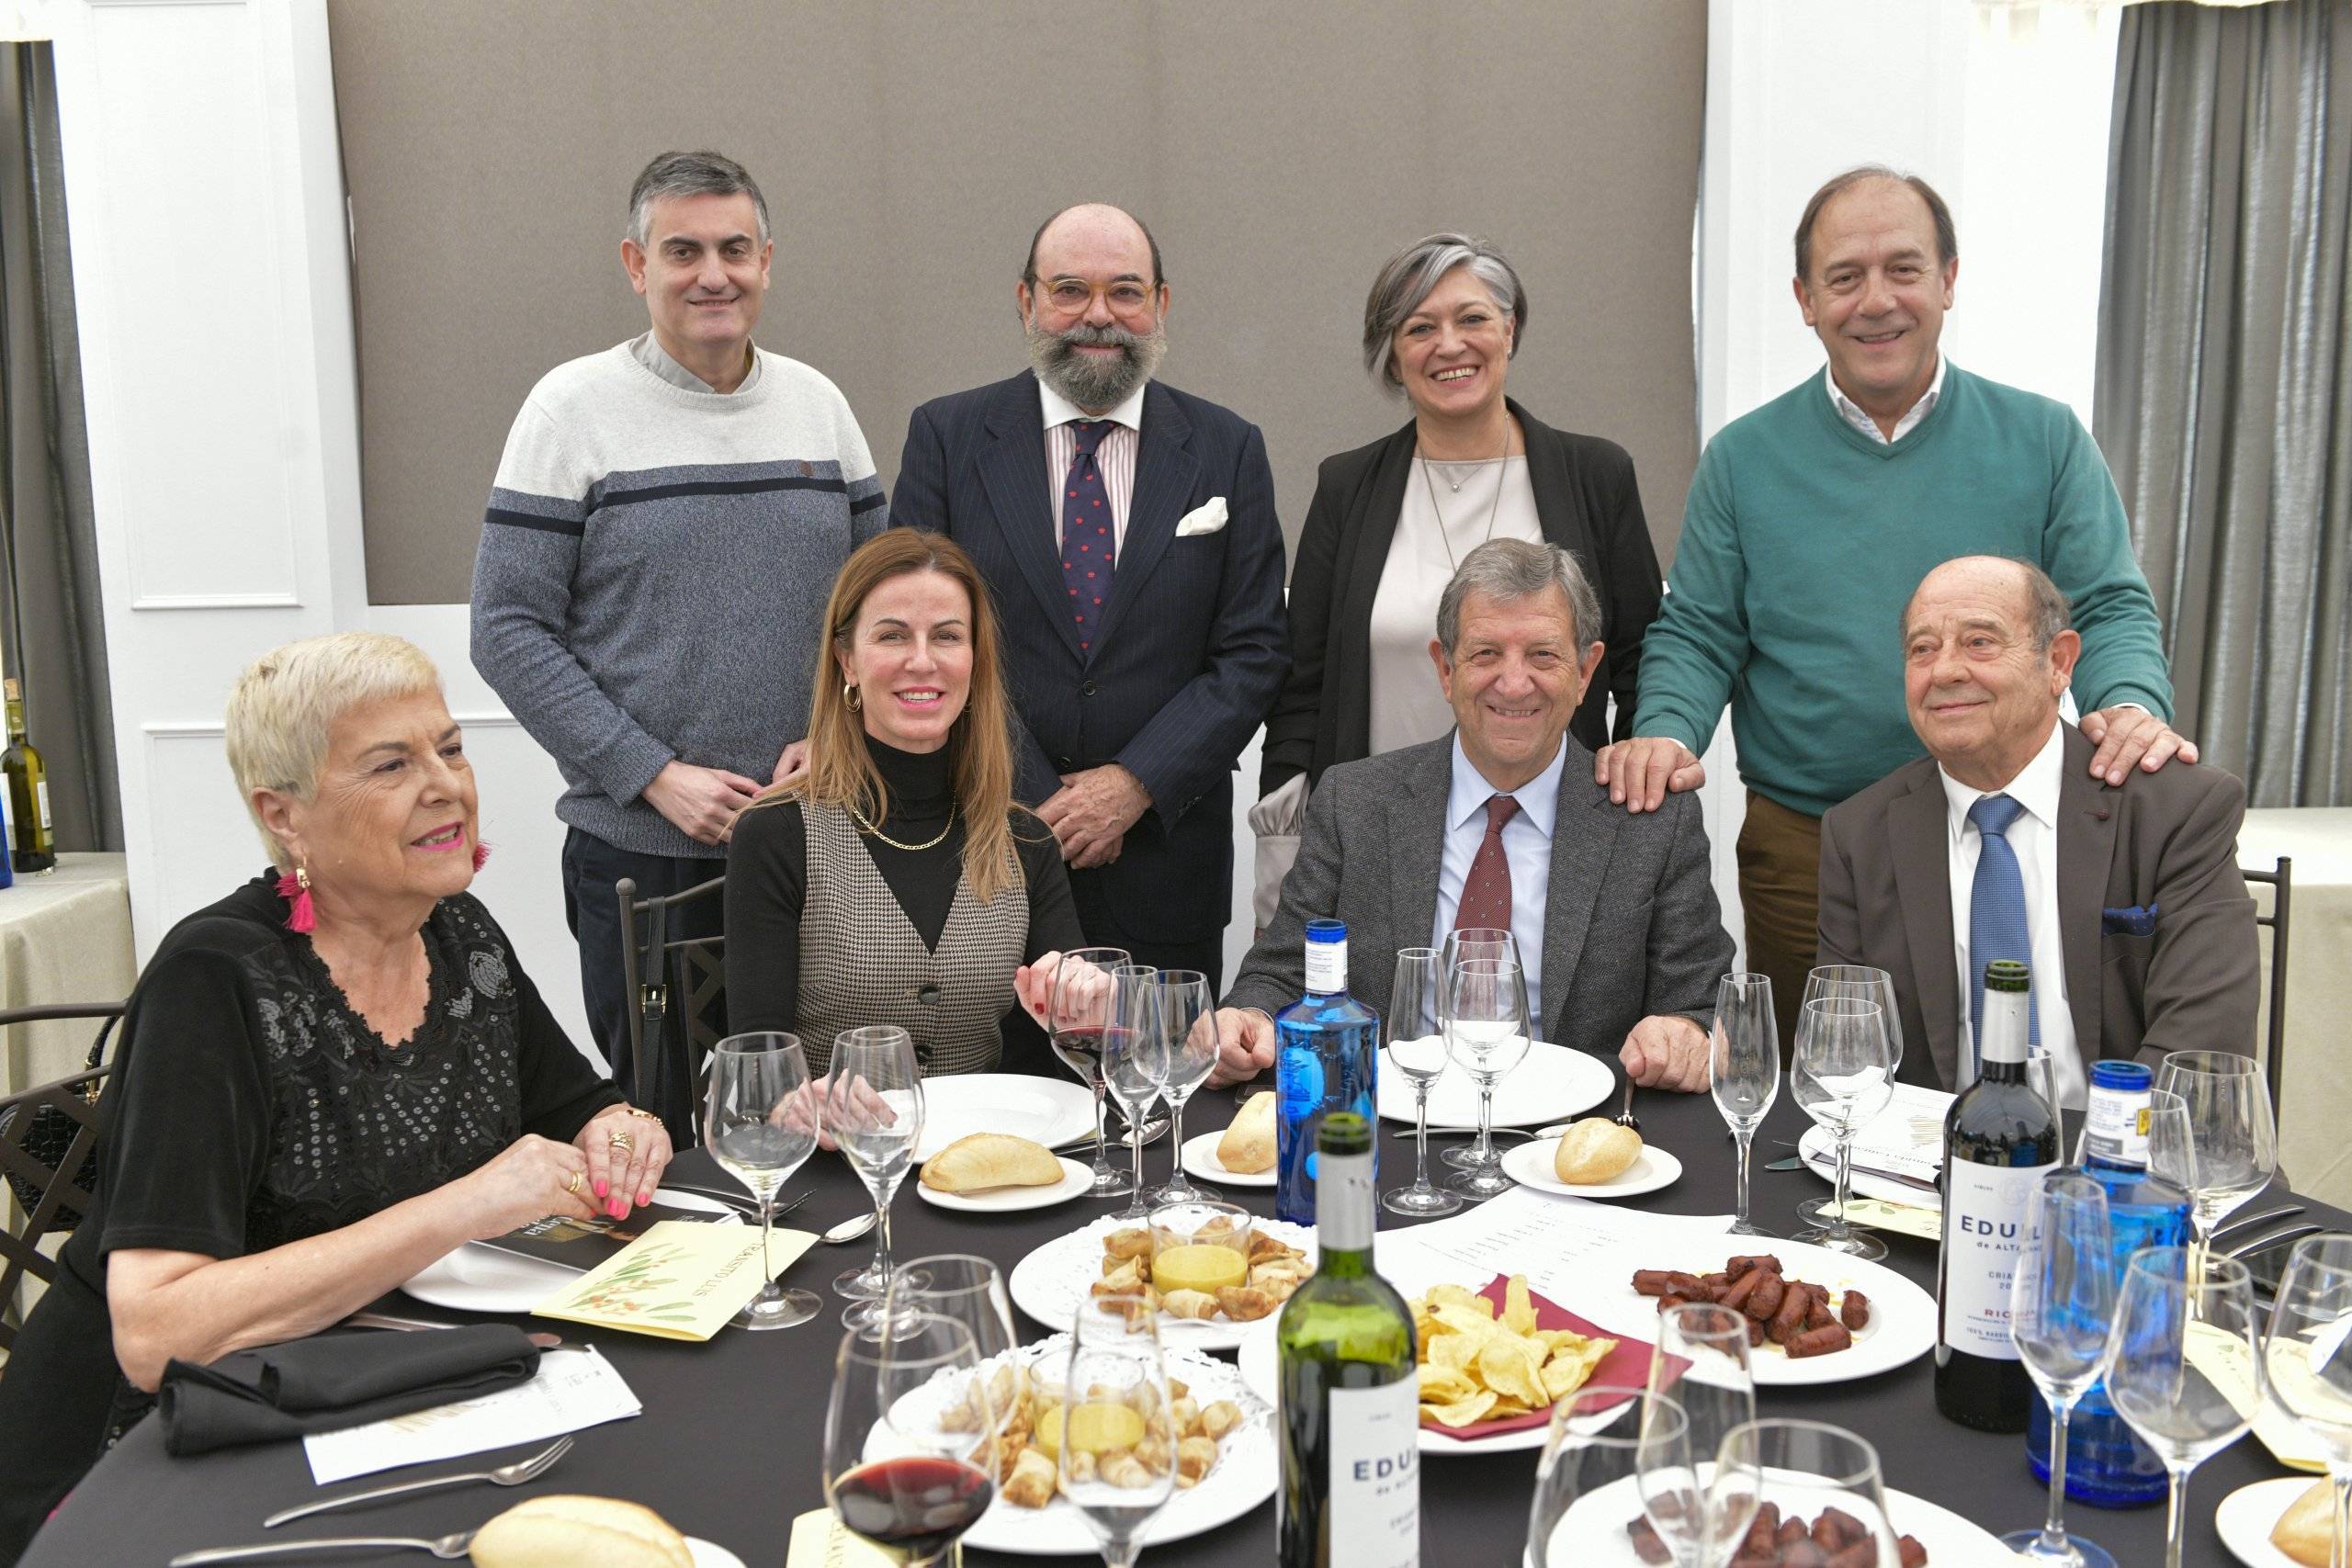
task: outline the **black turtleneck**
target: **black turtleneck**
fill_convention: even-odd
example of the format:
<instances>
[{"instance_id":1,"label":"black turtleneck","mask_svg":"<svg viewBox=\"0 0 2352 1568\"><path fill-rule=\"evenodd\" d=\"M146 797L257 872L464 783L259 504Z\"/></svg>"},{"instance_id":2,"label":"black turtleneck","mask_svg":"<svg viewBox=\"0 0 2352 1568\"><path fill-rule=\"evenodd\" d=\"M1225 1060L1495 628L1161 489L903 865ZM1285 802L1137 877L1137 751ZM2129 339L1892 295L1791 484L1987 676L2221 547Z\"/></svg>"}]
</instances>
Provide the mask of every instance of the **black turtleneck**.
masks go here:
<instances>
[{"instance_id":1,"label":"black turtleneck","mask_svg":"<svg viewBox=\"0 0 2352 1568\"><path fill-rule=\"evenodd\" d=\"M800 919L806 892L807 845L800 805L789 800L741 813L730 840L725 894L729 1026L733 1031L791 1030L796 1024ZM950 819L953 796L946 750L918 754L899 750L867 737L866 743L888 788L888 810L878 827L889 839L927 848L901 851L868 834L860 838L909 921L927 947L935 947L948 918L961 875L965 823ZM1026 884L1030 908L1025 959L1084 945L1064 865L1052 836L1033 818L1016 812L1014 842Z\"/></svg>"}]
</instances>

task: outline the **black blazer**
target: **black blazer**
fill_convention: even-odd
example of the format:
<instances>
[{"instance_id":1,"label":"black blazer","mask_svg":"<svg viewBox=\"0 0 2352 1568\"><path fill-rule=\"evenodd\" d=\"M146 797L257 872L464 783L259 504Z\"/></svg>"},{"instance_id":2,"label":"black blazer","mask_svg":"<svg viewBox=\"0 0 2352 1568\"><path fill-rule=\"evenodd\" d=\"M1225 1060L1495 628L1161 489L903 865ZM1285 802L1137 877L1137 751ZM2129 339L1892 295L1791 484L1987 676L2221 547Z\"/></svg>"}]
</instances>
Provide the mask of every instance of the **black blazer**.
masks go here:
<instances>
[{"instance_id":1,"label":"black blazer","mask_svg":"<svg viewBox=\"0 0 2352 1568\"><path fill-rule=\"evenodd\" d=\"M1119 860L1089 873L1127 931L1167 943L1206 940L1227 925L1231 909L1231 774L1289 670L1282 598L1285 553L1262 436L1256 427L1221 407L1152 381L1145 393L1134 492L1111 594L1090 652L1080 649L1069 615L1050 510L1040 392L1032 373L930 401L914 410L892 498L891 523L946 533L972 555L989 585L1002 627L1004 673L1019 721L1016 797L1035 806L1058 787L1058 774L1116 762L1130 769L1152 795L1152 807L1127 833ZM1225 501L1228 521L1219 530L1176 537L1181 519L1216 498Z\"/></svg>"},{"instance_id":2,"label":"black blazer","mask_svg":"<svg viewBox=\"0 0 2352 1568\"><path fill-rule=\"evenodd\" d=\"M1312 784L1332 764L1362 759L1369 752L1369 617L1398 522L1415 446L1415 425L1411 423L1375 443L1325 459L1303 531L1288 601L1292 670L1267 723L1260 793L1263 795L1303 770ZM1590 750L1609 743L1605 705L1613 693L1618 705L1617 739L1631 736L1641 643L1660 605L1662 576L1644 516L1632 460L1624 449L1606 439L1554 430L1509 401L1523 433L1529 473L1544 537L1576 553L1600 601L1606 652L1568 732Z\"/></svg>"}]
</instances>

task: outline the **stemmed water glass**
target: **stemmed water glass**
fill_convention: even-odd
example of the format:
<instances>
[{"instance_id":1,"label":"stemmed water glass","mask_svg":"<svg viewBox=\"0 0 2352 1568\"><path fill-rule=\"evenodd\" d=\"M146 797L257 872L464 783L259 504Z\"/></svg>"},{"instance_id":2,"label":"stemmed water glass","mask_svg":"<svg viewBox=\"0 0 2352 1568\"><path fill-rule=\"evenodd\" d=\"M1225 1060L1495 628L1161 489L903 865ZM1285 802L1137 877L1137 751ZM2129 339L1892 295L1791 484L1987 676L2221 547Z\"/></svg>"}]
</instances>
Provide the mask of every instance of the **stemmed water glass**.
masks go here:
<instances>
[{"instance_id":1,"label":"stemmed water glass","mask_svg":"<svg viewBox=\"0 0 2352 1568\"><path fill-rule=\"evenodd\" d=\"M2352 1558L2352 1235L2332 1234L2307 1237L2295 1245L2280 1279L2262 1348L2261 1381L2265 1394L2324 1451L2333 1490L2331 1568L2346 1568Z\"/></svg>"},{"instance_id":2,"label":"stemmed water glass","mask_svg":"<svg viewBox=\"0 0 2352 1568\"><path fill-rule=\"evenodd\" d=\"M1131 963L1113 970L1114 1021L1103 1034L1100 1056L1102 1075L1110 1096L1119 1104L1127 1123L1133 1177L1124 1189L1133 1196L1119 1218L1133 1221L1148 1219L1150 1212L1142 1175L1142 1125L1146 1112L1159 1094L1169 1061L1160 1013L1159 971Z\"/></svg>"},{"instance_id":3,"label":"stemmed water glass","mask_svg":"<svg viewBox=\"0 0 2352 1568\"><path fill-rule=\"evenodd\" d=\"M928 1256L913 1259L896 1269L890 1292L893 1312L928 1313L960 1322L971 1334L980 1359L985 1363L1014 1348L1018 1343L1006 1283L995 1262L969 1253Z\"/></svg>"},{"instance_id":4,"label":"stemmed water glass","mask_svg":"<svg viewBox=\"0 0 2352 1568\"><path fill-rule=\"evenodd\" d=\"M2196 1184L2189 1189L2198 1245L2208 1246L2214 1227L2233 1210L2252 1198L2267 1184L2278 1165L2275 1123L2266 1080L2253 1057L2233 1053L2199 1050L2172 1052L2162 1060L2154 1087L2180 1096L2186 1104L2196 1156Z\"/></svg>"},{"instance_id":5,"label":"stemmed water glass","mask_svg":"<svg viewBox=\"0 0 2352 1568\"><path fill-rule=\"evenodd\" d=\"M2255 1357L2251 1278L2245 1265L2230 1258L2201 1255L2191 1247L2143 1248L2132 1255L2126 1269L2104 1366L2107 1392L2119 1415L2165 1462L2171 1478L2167 1523L2166 1568L2181 1568L2188 1478L2195 1467L2247 1431L2253 1414L2199 1367L2196 1348L2201 1339L2232 1360L2240 1348L2249 1360Z\"/></svg>"},{"instance_id":6,"label":"stemmed water glass","mask_svg":"<svg viewBox=\"0 0 2352 1568\"><path fill-rule=\"evenodd\" d=\"M1755 1419L1756 1406L1747 1320L1739 1311L1710 1302L1691 1302L1662 1312L1648 1372L1648 1386L1654 1394L1669 1391L1685 1414L1698 1495L1703 1498L1714 1490L1715 1460L1729 1434ZM1748 1521L1744 1514L1736 1520L1716 1520L1704 1531L1693 1529L1689 1538L1695 1562L1709 1565L1729 1558ZM1672 1374L1675 1359L1688 1363L1678 1381Z\"/></svg>"},{"instance_id":7,"label":"stemmed water glass","mask_svg":"<svg viewBox=\"0 0 2352 1568\"><path fill-rule=\"evenodd\" d=\"M1883 969L1861 965L1837 964L1816 966L1809 971L1800 1004L1825 998L1841 998L1877 1003L1885 1020L1890 1051L1889 1077L1894 1077L1904 1060L1905 1045L1898 1007L1891 975Z\"/></svg>"},{"instance_id":8,"label":"stemmed water glass","mask_svg":"<svg viewBox=\"0 0 2352 1568\"><path fill-rule=\"evenodd\" d=\"M1478 1158L1449 1179L1451 1190L1482 1200L1513 1189L1515 1182L1501 1171L1492 1147L1492 1102L1495 1084L1524 1056L1531 1042L1527 998L1519 964L1501 959L1479 958L1461 960L1449 974L1441 1015L1448 1056L1476 1081L1480 1093L1477 1139L1473 1150Z\"/></svg>"},{"instance_id":9,"label":"stemmed water glass","mask_svg":"<svg viewBox=\"0 0 2352 1568\"><path fill-rule=\"evenodd\" d=\"M889 1205L911 1164L913 1152L921 1139L925 1111L922 1077L908 1032L887 1024L843 1031L836 1039L827 1089L826 1122L837 1144L874 1196L878 1230L875 1256L865 1270L845 1272L833 1281L836 1292L854 1301L842 1320L852 1327L863 1326L882 1315L881 1305L892 1278Z\"/></svg>"},{"instance_id":10,"label":"stemmed water glass","mask_svg":"<svg viewBox=\"0 0 2352 1568\"><path fill-rule=\"evenodd\" d=\"M2097 1543L2068 1534L2063 1518L2069 1420L2075 1405L2101 1375L2118 1290L2105 1189L2081 1171L2061 1168L2043 1178L2030 1191L2010 1293L2010 1335L2019 1359L2049 1405L2051 1416L2049 1501L2043 1528L2009 1532L2001 1540L2022 1559L2049 1568L2116 1568L2114 1557Z\"/></svg>"},{"instance_id":11,"label":"stemmed water glass","mask_svg":"<svg viewBox=\"0 0 2352 1568\"><path fill-rule=\"evenodd\" d=\"M1418 946L1398 951L1387 1010L1382 1022L1388 1062L1413 1084L1416 1102L1416 1177L1409 1186L1391 1190L1382 1197L1384 1207L1396 1213L1425 1217L1453 1213L1464 1205L1460 1194L1432 1186L1428 1176L1428 1098L1431 1086L1447 1066L1447 1047L1439 1020L1445 973L1438 951Z\"/></svg>"},{"instance_id":12,"label":"stemmed water glass","mask_svg":"<svg viewBox=\"0 0 2352 1568\"><path fill-rule=\"evenodd\" d=\"M991 1408L977 1348L967 1326L943 1315L909 1310L884 1323L851 1327L840 1346L824 1431L824 1482L828 1504L844 1529L899 1554L910 1565L937 1564L989 1507L995 1495L995 1446L1003 1413Z\"/></svg>"},{"instance_id":13,"label":"stemmed water glass","mask_svg":"<svg viewBox=\"0 0 2352 1568\"><path fill-rule=\"evenodd\" d=\"M1073 950L1063 955L1055 975L1046 1023L1049 1043L1058 1059L1093 1090L1095 1133L1091 1194L1096 1198L1124 1196L1131 1190L1129 1177L1114 1169L1108 1161L1104 1103L1106 1092L1100 1060L1103 1033L1114 1022L1116 996L1111 978L1114 970L1131 962L1129 952L1106 946Z\"/></svg>"},{"instance_id":14,"label":"stemmed water glass","mask_svg":"<svg viewBox=\"0 0 2352 1568\"><path fill-rule=\"evenodd\" d=\"M1183 1110L1186 1101L1208 1075L1219 1057L1219 1037L1207 976L1195 970L1162 970L1159 976L1158 1024L1162 1032L1165 1066L1160 1090L1171 1111L1171 1145L1175 1152L1170 1182L1149 1195L1149 1202L1159 1204L1220 1198L1219 1191L1191 1182L1184 1168Z\"/></svg>"},{"instance_id":15,"label":"stemmed water glass","mask_svg":"<svg viewBox=\"0 0 2352 1568\"><path fill-rule=\"evenodd\" d=\"M1888 1105L1893 1088L1883 1009L1873 1001L1826 997L1803 1005L1792 1069L1792 1092L1801 1109L1836 1137L1838 1160L1834 1208L1823 1210L1827 1224L1800 1231L1794 1238L1868 1260L1884 1258L1887 1248L1878 1238L1852 1228L1844 1216L1849 1195L1852 1145L1857 1132Z\"/></svg>"},{"instance_id":16,"label":"stemmed water glass","mask_svg":"<svg viewBox=\"0 0 2352 1568\"><path fill-rule=\"evenodd\" d=\"M1640 1551L1639 1526L1645 1525L1679 1567L1700 1563L1694 1522L1703 1496L1694 1466L1685 1412L1674 1398L1636 1388L1589 1384L1555 1402L1530 1508L1526 1560L1532 1568L1579 1568L1593 1559L1596 1542L1624 1540L1630 1515L1637 1518L1635 1551Z\"/></svg>"},{"instance_id":17,"label":"stemmed water glass","mask_svg":"<svg viewBox=\"0 0 2352 1568\"><path fill-rule=\"evenodd\" d=\"M1449 980L1459 964L1467 959L1497 959L1522 964L1521 982L1524 986L1524 964L1514 934L1504 928L1465 927L1448 932L1440 948L1440 980ZM1498 1160L1490 1145L1476 1142L1442 1150L1440 1157L1445 1165L1457 1169L1498 1168ZM1441 987L1438 1004L1442 1010L1444 1004L1444 993Z\"/></svg>"},{"instance_id":18,"label":"stemmed water glass","mask_svg":"<svg viewBox=\"0 0 2352 1568\"><path fill-rule=\"evenodd\" d=\"M2193 1194L2198 1187L2199 1152L2186 1102L2176 1093L2159 1089L2150 1090L2147 1139L2147 1168L2150 1173L2176 1186L2185 1194Z\"/></svg>"},{"instance_id":19,"label":"stemmed water glass","mask_svg":"<svg viewBox=\"0 0 2352 1568\"><path fill-rule=\"evenodd\" d=\"M1732 973L1719 980L1711 1043L1711 1089L1716 1107L1732 1130L1736 1145L1736 1214L1728 1235L1769 1237L1772 1235L1749 1221L1750 1154L1754 1134L1777 1099L1781 1071L1770 977L1757 973Z\"/></svg>"},{"instance_id":20,"label":"stemmed water glass","mask_svg":"<svg viewBox=\"0 0 2352 1568\"><path fill-rule=\"evenodd\" d=\"M797 1325L815 1316L822 1303L811 1292L779 1287L769 1256L775 1200L785 1182L808 1160L817 1145L820 1112L810 1090L810 1077L801 1040L786 1032L755 1032L727 1037L715 1048L710 1060L704 1142L715 1160L746 1185L759 1204L762 1230L762 1290L731 1321L738 1326L760 1331Z\"/></svg>"},{"instance_id":21,"label":"stemmed water glass","mask_svg":"<svg viewBox=\"0 0 2352 1568\"><path fill-rule=\"evenodd\" d=\"M1719 1450L1709 1506L1720 1518L1752 1518L1759 1503L1777 1504L1782 1517L1802 1517L1819 1522L1832 1509L1862 1532L1860 1541L1849 1539L1839 1552L1867 1541L1873 1549L1871 1559L1880 1568L1892 1568L1898 1561L1897 1534L1887 1515L1881 1463L1872 1444L1849 1431L1818 1421L1790 1418L1763 1418L1734 1430ZM1743 1515L1739 1506L1744 1495L1749 1505Z\"/></svg>"},{"instance_id":22,"label":"stemmed water glass","mask_svg":"<svg viewBox=\"0 0 2352 1568\"><path fill-rule=\"evenodd\" d=\"M1155 1417L1164 1422L1172 1403L1153 1312L1126 1310L1140 1303L1133 1296L1081 1301L1072 1322L1061 1438L1057 1453L1060 1494L1080 1510L1096 1539L1106 1568L1133 1568L1144 1528L1173 1495L1175 1464L1171 1454L1157 1466L1134 1459L1135 1468L1115 1479L1103 1475L1094 1461L1096 1453L1137 1447Z\"/></svg>"}]
</instances>

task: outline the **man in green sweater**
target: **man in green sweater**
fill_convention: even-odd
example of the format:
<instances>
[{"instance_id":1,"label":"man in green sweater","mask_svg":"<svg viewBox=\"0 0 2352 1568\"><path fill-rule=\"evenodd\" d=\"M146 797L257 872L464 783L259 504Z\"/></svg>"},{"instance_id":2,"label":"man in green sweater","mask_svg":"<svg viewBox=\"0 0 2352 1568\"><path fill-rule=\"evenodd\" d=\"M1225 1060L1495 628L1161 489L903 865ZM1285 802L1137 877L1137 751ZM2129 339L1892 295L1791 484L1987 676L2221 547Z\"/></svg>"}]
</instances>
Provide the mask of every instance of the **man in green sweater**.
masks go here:
<instances>
[{"instance_id":1,"label":"man in green sweater","mask_svg":"<svg viewBox=\"0 0 2352 1568\"><path fill-rule=\"evenodd\" d=\"M2083 653L2073 682L2084 733L2098 745L2088 771L2118 785L2133 765L2153 772L2175 756L2193 763L2197 749L2168 728L2172 694L2153 599L2132 553L2122 504L2096 445L2064 404L1969 374L1943 358L1937 345L1957 273L1956 236L1948 207L1925 181L1871 165L1833 177L1809 202L1795 233L1795 299L1827 351L1827 370L1724 427L1706 447L1693 481L1664 606L1644 646L1634 739L1600 751L1595 775L1629 811L1656 810L1664 795L1704 782L1700 759L1728 701L1748 807L1737 844L1748 968L1771 976L1786 1049L1815 944L1820 817L1922 752L1905 715L1898 623L1911 590L1939 563L1963 555L2007 556L2040 565L2075 604Z\"/></svg>"}]
</instances>

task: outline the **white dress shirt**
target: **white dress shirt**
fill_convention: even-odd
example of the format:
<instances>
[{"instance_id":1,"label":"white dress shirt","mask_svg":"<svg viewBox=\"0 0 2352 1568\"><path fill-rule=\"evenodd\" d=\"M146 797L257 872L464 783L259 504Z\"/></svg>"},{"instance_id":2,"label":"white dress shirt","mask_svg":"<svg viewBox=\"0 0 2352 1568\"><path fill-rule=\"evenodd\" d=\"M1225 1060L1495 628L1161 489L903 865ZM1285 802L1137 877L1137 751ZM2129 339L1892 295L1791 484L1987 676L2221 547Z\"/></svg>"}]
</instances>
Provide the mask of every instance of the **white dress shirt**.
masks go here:
<instances>
[{"instance_id":1,"label":"white dress shirt","mask_svg":"<svg viewBox=\"0 0 2352 1568\"><path fill-rule=\"evenodd\" d=\"M2057 908L2057 832L2064 747L2062 725L2054 719L2045 744L2003 790L1984 793L1962 784L1938 767L1948 805L1948 859L1959 993L1961 1039L1968 1041L1975 967L1968 952L1973 885L1982 844L1981 832L1967 819L1970 809L1988 794L2007 794L2024 807L2005 835L2018 859L2025 898L2030 957L2031 993L2041 1048L2051 1055L2060 1098L2064 1107L2080 1110L2086 1106L2086 1071L2079 1052L2069 1005ZM1972 1077L1973 1052L1962 1050L1962 1081ZM1924 1048L1924 1043L1905 1042L1906 1051Z\"/></svg>"},{"instance_id":2,"label":"white dress shirt","mask_svg":"<svg viewBox=\"0 0 2352 1568\"><path fill-rule=\"evenodd\" d=\"M1453 924L1464 885L1487 829L1487 801L1500 792L1515 796L1520 807L1502 829L1501 838L1511 882L1511 927L1525 969L1532 1027L1540 1038L1543 1028L1542 970L1551 852L1566 746L1560 745L1544 772L1515 791L1499 792L1470 763L1457 731L1452 748L1453 761L1431 945L1441 949Z\"/></svg>"},{"instance_id":3,"label":"white dress shirt","mask_svg":"<svg viewBox=\"0 0 2352 1568\"><path fill-rule=\"evenodd\" d=\"M1057 551L1060 547L1067 481L1077 450L1077 434L1069 427L1073 421L1104 419L1117 426L1104 435L1094 455L1105 487L1113 518L1114 563L1123 547L1133 491L1145 388L1140 387L1124 401L1102 414L1088 414L1039 379L1046 440L1048 494Z\"/></svg>"},{"instance_id":4,"label":"white dress shirt","mask_svg":"<svg viewBox=\"0 0 2352 1568\"><path fill-rule=\"evenodd\" d=\"M1946 360L1939 352L1935 374L1927 391L1897 422L1891 436L1883 434L1873 418L1848 397L1837 384L1833 369L1825 368L1825 383L1834 409L1851 427L1882 445L1890 445L1907 434L1930 414L1939 400L1945 376Z\"/></svg>"},{"instance_id":5,"label":"white dress shirt","mask_svg":"<svg viewBox=\"0 0 2352 1568\"><path fill-rule=\"evenodd\" d=\"M644 367L664 380L685 390L713 395L729 396L747 391L758 383L762 366L757 354L749 344L746 348L748 363L745 377L731 392L721 394L711 385L684 367L663 348L650 330L629 343L630 354Z\"/></svg>"}]
</instances>

